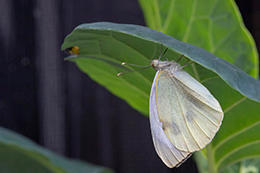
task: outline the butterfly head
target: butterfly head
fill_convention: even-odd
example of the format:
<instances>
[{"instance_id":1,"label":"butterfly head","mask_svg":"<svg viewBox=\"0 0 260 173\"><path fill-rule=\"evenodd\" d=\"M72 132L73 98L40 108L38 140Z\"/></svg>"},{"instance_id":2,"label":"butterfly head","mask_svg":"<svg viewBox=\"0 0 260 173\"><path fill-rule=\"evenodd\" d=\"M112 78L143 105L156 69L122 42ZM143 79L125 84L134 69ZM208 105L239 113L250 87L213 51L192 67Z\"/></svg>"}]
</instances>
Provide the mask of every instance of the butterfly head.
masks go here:
<instances>
[{"instance_id":1,"label":"butterfly head","mask_svg":"<svg viewBox=\"0 0 260 173\"><path fill-rule=\"evenodd\" d=\"M158 68L160 64L159 62L161 61L159 59L155 59L151 61L151 65L154 69L159 70L159 68Z\"/></svg>"},{"instance_id":2,"label":"butterfly head","mask_svg":"<svg viewBox=\"0 0 260 173\"><path fill-rule=\"evenodd\" d=\"M151 66L156 70L158 70L169 69L173 67L179 66L176 62L172 61L162 61L158 59L154 59L153 61L152 59Z\"/></svg>"}]
</instances>

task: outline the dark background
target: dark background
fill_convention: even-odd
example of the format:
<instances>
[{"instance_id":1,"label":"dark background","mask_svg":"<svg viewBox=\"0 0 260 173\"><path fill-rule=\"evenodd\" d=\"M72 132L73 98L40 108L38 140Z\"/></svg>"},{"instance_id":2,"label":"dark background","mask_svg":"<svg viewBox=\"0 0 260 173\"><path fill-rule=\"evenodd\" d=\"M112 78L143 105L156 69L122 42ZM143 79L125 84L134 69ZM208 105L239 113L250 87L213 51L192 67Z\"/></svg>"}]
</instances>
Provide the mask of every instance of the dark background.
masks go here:
<instances>
[{"instance_id":1,"label":"dark background","mask_svg":"<svg viewBox=\"0 0 260 173\"><path fill-rule=\"evenodd\" d=\"M71 32L73 28L82 23L105 21L145 25L142 12L136 0L17 0L0 0L0 107L0 126L11 129L28 137L40 144L56 152L69 157L81 159L85 161L113 168L117 172L196 172L196 166L191 158L179 168L169 169L164 165L156 154L153 146L148 119L134 110L123 101L115 97L84 74L72 63L63 61L65 54L59 50L65 36ZM259 0L236 0L247 27L255 39L259 48L260 38L260 4Z\"/></svg>"}]
</instances>

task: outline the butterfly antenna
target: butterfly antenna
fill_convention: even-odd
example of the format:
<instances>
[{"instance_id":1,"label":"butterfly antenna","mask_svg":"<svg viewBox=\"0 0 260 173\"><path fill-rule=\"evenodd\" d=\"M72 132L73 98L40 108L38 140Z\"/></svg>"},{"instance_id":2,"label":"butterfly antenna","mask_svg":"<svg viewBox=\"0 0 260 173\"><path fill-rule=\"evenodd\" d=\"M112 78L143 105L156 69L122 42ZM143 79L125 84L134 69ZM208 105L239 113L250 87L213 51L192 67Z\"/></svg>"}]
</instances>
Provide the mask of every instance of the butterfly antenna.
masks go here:
<instances>
[{"instance_id":1,"label":"butterfly antenna","mask_svg":"<svg viewBox=\"0 0 260 173\"><path fill-rule=\"evenodd\" d=\"M117 73L117 75L118 77L123 75L128 74L132 72L135 72L144 70L149 68L152 66L149 66L136 70L125 72L121 72Z\"/></svg>"},{"instance_id":2,"label":"butterfly antenna","mask_svg":"<svg viewBox=\"0 0 260 173\"><path fill-rule=\"evenodd\" d=\"M122 62L121 64L122 66L127 65L135 67L140 67L145 68L146 67L150 67L152 65L141 65L133 64L129 64L125 62Z\"/></svg>"},{"instance_id":3,"label":"butterfly antenna","mask_svg":"<svg viewBox=\"0 0 260 173\"><path fill-rule=\"evenodd\" d=\"M142 67L140 69L128 71L129 72L121 72L117 73L118 78L119 76L127 74L132 72L141 71L143 70L151 67L151 65L144 66L144 65L129 64L125 63L127 62L122 62L121 64L122 66L127 65L133 66L136 67Z\"/></svg>"}]
</instances>

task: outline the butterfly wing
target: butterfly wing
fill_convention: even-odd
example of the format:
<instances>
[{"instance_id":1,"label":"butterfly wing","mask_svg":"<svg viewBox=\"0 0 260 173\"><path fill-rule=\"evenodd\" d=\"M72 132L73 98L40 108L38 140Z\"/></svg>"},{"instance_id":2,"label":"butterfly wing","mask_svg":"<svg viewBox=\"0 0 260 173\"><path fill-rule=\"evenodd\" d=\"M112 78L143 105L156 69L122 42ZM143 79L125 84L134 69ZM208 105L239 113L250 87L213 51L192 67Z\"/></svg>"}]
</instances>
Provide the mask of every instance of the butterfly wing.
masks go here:
<instances>
[{"instance_id":1,"label":"butterfly wing","mask_svg":"<svg viewBox=\"0 0 260 173\"><path fill-rule=\"evenodd\" d=\"M192 153L181 151L174 146L168 138L162 128L162 124L159 119L157 111L156 101L155 92L155 83L158 73L157 71L152 87L150 97L150 120L151 130L153 141L155 148L156 151L159 156L166 165L171 168L177 166L178 166L186 160L191 154Z\"/></svg>"},{"instance_id":2,"label":"butterfly wing","mask_svg":"<svg viewBox=\"0 0 260 173\"><path fill-rule=\"evenodd\" d=\"M166 135L173 145L179 150L187 152L192 152L197 151L205 147L213 138L220 127L223 116L223 112L218 102L210 93L206 88L187 73L183 71L177 71L172 74L168 70L158 71L155 83L155 95L157 111L158 111L159 120Z\"/></svg>"}]
</instances>

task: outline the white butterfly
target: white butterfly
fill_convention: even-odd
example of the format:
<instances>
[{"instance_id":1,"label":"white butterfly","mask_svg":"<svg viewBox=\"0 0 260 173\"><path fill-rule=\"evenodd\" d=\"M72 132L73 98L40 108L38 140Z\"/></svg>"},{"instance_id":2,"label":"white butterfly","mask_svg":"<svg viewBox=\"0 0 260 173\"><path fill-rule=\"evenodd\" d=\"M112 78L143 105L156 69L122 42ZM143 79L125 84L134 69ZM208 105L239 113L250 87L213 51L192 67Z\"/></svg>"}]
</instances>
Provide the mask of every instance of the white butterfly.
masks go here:
<instances>
[{"instance_id":1,"label":"white butterfly","mask_svg":"<svg viewBox=\"0 0 260 173\"><path fill-rule=\"evenodd\" d=\"M213 139L221 124L223 117L223 112L219 103L206 88L186 72L182 70L182 67L174 61L161 61L158 59L152 60L152 65L157 71L151 88L149 110L150 108L150 119L151 131L154 145L157 153L164 163L170 168L179 166L181 164L194 152L202 149Z\"/></svg>"}]
</instances>

